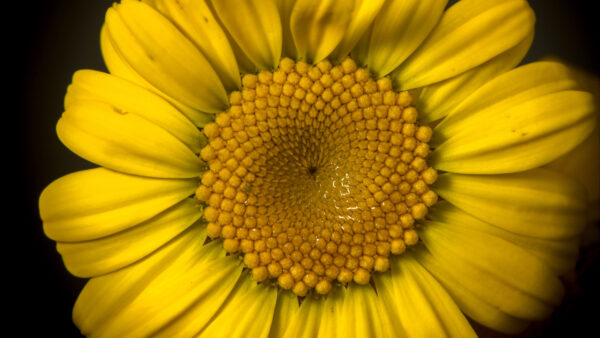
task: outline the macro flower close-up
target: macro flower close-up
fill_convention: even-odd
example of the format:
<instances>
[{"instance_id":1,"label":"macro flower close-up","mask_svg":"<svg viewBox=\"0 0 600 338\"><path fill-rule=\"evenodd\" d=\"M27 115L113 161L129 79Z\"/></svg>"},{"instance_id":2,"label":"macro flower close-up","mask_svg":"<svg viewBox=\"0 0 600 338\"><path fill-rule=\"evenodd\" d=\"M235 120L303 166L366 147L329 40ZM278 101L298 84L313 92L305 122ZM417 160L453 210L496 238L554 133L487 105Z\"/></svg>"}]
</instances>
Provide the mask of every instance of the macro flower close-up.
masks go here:
<instances>
[{"instance_id":1,"label":"macro flower close-up","mask_svg":"<svg viewBox=\"0 0 600 338\"><path fill-rule=\"evenodd\" d=\"M533 41L536 16L526 0L247 0L122 0L107 9L99 40L107 72L85 69L75 72L64 99L64 111L55 128L59 139L69 150L97 167L68 174L47 185L38 199L44 234L54 241L69 273L88 280L74 305L73 321L83 335L109 337L179 336L235 337L476 337L475 326L506 334L516 334L549 317L565 297L563 277L574 271L585 229L599 218L598 80L553 58L522 63Z\"/></svg>"}]
</instances>

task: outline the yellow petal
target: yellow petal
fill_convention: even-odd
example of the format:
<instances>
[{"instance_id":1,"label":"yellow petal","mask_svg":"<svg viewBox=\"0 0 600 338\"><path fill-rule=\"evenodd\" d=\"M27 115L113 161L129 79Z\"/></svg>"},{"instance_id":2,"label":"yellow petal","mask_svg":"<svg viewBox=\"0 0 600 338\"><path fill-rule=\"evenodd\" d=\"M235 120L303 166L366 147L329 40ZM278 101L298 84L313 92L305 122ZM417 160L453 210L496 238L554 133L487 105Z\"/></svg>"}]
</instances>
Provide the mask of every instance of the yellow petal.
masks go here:
<instances>
[{"instance_id":1,"label":"yellow petal","mask_svg":"<svg viewBox=\"0 0 600 338\"><path fill-rule=\"evenodd\" d=\"M507 110L533 99L539 98L547 95L576 89L577 83L570 75L569 69L560 63L544 61L545 62L537 62L516 68L493 79L456 105L449 115L436 128L435 143L439 143L459 133L464 129L463 120L483 118L482 113L492 108L499 110Z\"/></svg>"},{"instance_id":2,"label":"yellow petal","mask_svg":"<svg viewBox=\"0 0 600 338\"><path fill-rule=\"evenodd\" d=\"M235 285L241 272L241 266L231 257L222 255L223 251L216 241L203 247L204 229L194 226L142 261L113 273L91 279L84 288L77 300L73 312L73 320L85 335L120 337L134 337L156 335L168 335L165 330L179 323L182 318L187 319L184 324L204 325L208 322L225 300ZM191 312L190 308L202 308L200 312L195 314L193 322L187 315ZM182 328L181 334L185 334L186 330Z\"/></svg>"},{"instance_id":3,"label":"yellow petal","mask_svg":"<svg viewBox=\"0 0 600 338\"><path fill-rule=\"evenodd\" d=\"M371 34L368 55L365 62L374 73L379 77L385 76L391 72L410 56L425 39L439 21L446 6L447 1L431 0L388 0L373 23L373 29Z\"/></svg>"},{"instance_id":4,"label":"yellow petal","mask_svg":"<svg viewBox=\"0 0 600 338\"><path fill-rule=\"evenodd\" d=\"M395 331L401 330L411 334L408 336L421 337L475 337L475 334L465 317L452 299L444 289L420 264L408 255L391 260L391 272L378 274L375 279L378 295L382 303L382 308L389 313L392 322L398 327Z\"/></svg>"},{"instance_id":5,"label":"yellow petal","mask_svg":"<svg viewBox=\"0 0 600 338\"><path fill-rule=\"evenodd\" d=\"M227 90L238 90L241 85L238 66L235 56L226 36L210 9L204 0L199 1L193 0L157 0L153 6L174 23L181 31L185 33L206 58L220 78Z\"/></svg>"},{"instance_id":6,"label":"yellow petal","mask_svg":"<svg viewBox=\"0 0 600 338\"><path fill-rule=\"evenodd\" d=\"M367 67L366 62L368 55L371 36L372 35L373 25L370 25L354 47L351 53L351 57L355 60L362 66Z\"/></svg>"},{"instance_id":7,"label":"yellow petal","mask_svg":"<svg viewBox=\"0 0 600 338\"><path fill-rule=\"evenodd\" d=\"M564 173L576 179L586 187L588 193L589 209L589 219L596 220L600 219L600 129L598 125L598 117L600 117L600 79L596 77L579 70L571 68L570 69L580 88L591 93L594 97L595 101L596 127L593 133L583 142L580 145L564 156L549 164L549 167Z\"/></svg>"},{"instance_id":8,"label":"yellow petal","mask_svg":"<svg viewBox=\"0 0 600 338\"><path fill-rule=\"evenodd\" d=\"M358 338L371 336L376 337L383 337L385 330L380 320L378 296L370 285L359 285L352 283L349 286L339 313L340 319L338 320L339 326L336 333L341 337Z\"/></svg>"},{"instance_id":9,"label":"yellow petal","mask_svg":"<svg viewBox=\"0 0 600 338\"><path fill-rule=\"evenodd\" d=\"M129 65L115 48L109 36L105 24L101 30L100 38L102 55L106 65L110 73L145 88L166 100L174 106L186 116L197 126L203 126L214 119L214 115L198 111L180 102L161 91L152 85L142 77Z\"/></svg>"},{"instance_id":10,"label":"yellow petal","mask_svg":"<svg viewBox=\"0 0 600 338\"><path fill-rule=\"evenodd\" d=\"M347 324L347 320L342 315L342 313L347 292L345 287L340 287L334 286L325 299L321 299L323 303L323 314L320 319L317 338L327 338L337 336L343 336L342 333L343 327Z\"/></svg>"},{"instance_id":11,"label":"yellow petal","mask_svg":"<svg viewBox=\"0 0 600 338\"><path fill-rule=\"evenodd\" d=\"M342 40L345 34L346 29L350 23L351 15L354 8L354 0L341 1L331 0L298 0L295 5L291 16L291 30L298 53L299 59L314 63L316 63L326 58L337 46Z\"/></svg>"},{"instance_id":12,"label":"yellow petal","mask_svg":"<svg viewBox=\"0 0 600 338\"><path fill-rule=\"evenodd\" d=\"M533 30L535 18L533 13L526 1L518 0L497 1L493 0L464 0L456 3L445 12L439 23L429 36L420 46L399 68L393 75L394 80L402 90L412 89L429 85L450 78L482 64L496 56L512 48L529 36Z\"/></svg>"},{"instance_id":13,"label":"yellow petal","mask_svg":"<svg viewBox=\"0 0 600 338\"><path fill-rule=\"evenodd\" d=\"M74 101L89 100L103 102L110 105L115 109L126 112L135 114L164 129L184 143L197 154L206 143L206 139L196 126L171 105L158 96L147 90L130 82L108 74L91 70L80 70L73 76L73 83L69 86L65 100L66 110Z\"/></svg>"},{"instance_id":14,"label":"yellow petal","mask_svg":"<svg viewBox=\"0 0 600 338\"><path fill-rule=\"evenodd\" d=\"M561 172L576 179L586 187L588 199L589 213L589 218L593 220L600 219L600 155L600 133L597 125L595 130L590 137L573 150L549 165L549 167Z\"/></svg>"},{"instance_id":15,"label":"yellow petal","mask_svg":"<svg viewBox=\"0 0 600 338\"><path fill-rule=\"evenodd\" d=\"M545 263L548 267L552 268L556 275L562 275L572 270L575 264L579 250L578 246L579 242L577 237L571 238L562 238L557 240L527 236L505 230L505 229L480 220L454 206L446 201L440 201L429 212L428 217L433 221L451 224L459 224L463 227L482 232L504 239L517 245L531 253Z\"/></svg>"},{"instance_id":16,"label":"yellow petal","mask_svg":"<svg viewBox=\"0 0 600 338\"><path fill-rule=\"evenodd\" d=\"M443 140L430 156L430 162L435 168L450 172L480 174L495 174L515 172L531 169L547 164L571 150L588 137L595 126L592 97L589 93L578 91L562 91L538 97L534 96L520 103L516 99L514 105L508 107L501 104L495 105L466 116L458 121L451 113L447 118L455 121L454 126L441 123L436 129L439 133L433 144ZM452 135L449 130L456 130Z\"/></svg>"},{"instance_id":17,"label":"yellow petal","mask_svg":"<svg viewBox=\"0 0 600 338\"><path fill-rule=\"evenodd\" d=\"M290 23L292 11L295 6L296 0L275 0L279 10L279 15L281 19L282 31L282 46L283 56L288 57L292 59L297 59L297 53L293 38L291 31L291 27Z\"/></svg>"},{"instance_id":18,"label":"yellow petal","mask_svg":"<svg viewBox=\"0 0 600 338\"><path fill-rule=\"evenodd\" d=\"M93 277L114 271L135 262L149 254L179 234L201 217L202 211L197 202L192 199L187 199L156 216L134 227L110 236L83 242L58 242L57 249L61 255L68 270L74 275L81 277Z\"/></svg>"},{"instance_id":19,"label":"yellow petal","mask_svg":"<svg viewBox=\"0 0 600 338\"><path fill-rule=\"evenodd\" d=\"M57 125L57 132L60 139L70 150L84 158L107 168L127 173L144 176L167 178L185 178L199 176L202 171L201 160L186 146L166 131L138 115L119 110L110 105L95 101L78 101L72 103L62 116Z\"/></svg>"},{"instance_id":20,"label":"yellow petal","mask_svg":"<svg viewBox=\"0 0 600 338\"><path fill-rule=\"evenodd\" d=\"M435 84L425 87L421 92L418 99L417 106L420 121L424 123L429 123L437 120L447 115L466 98L485 83L519 64L528 51L533 40L533 32L520 43L511 49L497 56L485 63L475 68L456 76Z\"/></svg>"},{"instance_id":21,"label":"yellow petal","mask_svg":"<svg viewBox=\"0 0 600 338\"><path fill-rule=\"evenodd\" d=\"M316 338L319 331L321 318L324 314L324 306L325 302L323 298L310 297L306 297L303 301L298 311L289 323L287 328L283 336L285 338Z\"/></svg>"},{"instance_id":22,"label":"yellow petal","mask_svg":"<svg viewBox=\"0 0 600 338\"><path fill-rule=\"evenodd\" d=\"M202 53L167 19L146 4L134 1L116 5L107 11L106 18L106 25L109 37L113 45L132 68L151 84L168 95L195 109L206 112L215 113L223 111L227 106L228 100L226 92L218 76Z\"/></svg>"},{"instance_id":23,"label":"yellow petal","mask_svg":"<svg viewBox=\"0 0 600 338\"><path fill-rule=\"evenodd\" d=\"M440 175L435 185L435 191L442 197L459 208L480 219L512 232L528 236L559 239L574 237L580 233L585 223L586 199L582 187L572 180L555 172L545 169L535 169L525 172L501 175L470 175L448 174Z\"/></svg>"},{"instance_id":24,"label":"yellow petal","mask_svg":"<svg viewBox=\"0 0 600 338\"><path fill-rule=\"evenodd\" d=\"M380 11L386 0L356 0L356 2L353 13L351 15L351 20L345 31L345 34L339 44L329 57L332 61L341 61L349 54L352 49L369 28Z\"/></svg>"},{"instance_id":25,"label":"yellow petal","mask_svg":"<svg viewBox=\"0 0 600 338\"><path fill-rule=\"evenodd\" d=\"M215 317L198 336L203 337L268 337L277 299L277 289L263 284L259 285L249 275L244 273Z\"/></svg>"},{"instance_id":26,"label":"yellow petal","mask_svg":"<svg viewBox=\"0 0 600 338\"><path fill-rule=\"evenodd\" d=\"M258 72L258 68L253 62L243 51L240 46L236 43L234 39L229 32L225 31L225 33L232 48L238 64L241 74L254 74ZM219 21L220 25L223 26L223 23Z\"/></svg>"},{"instance_id":27,"label":"yellow petal","mask_svg":"<svg viewBox=\"0 0 600 338\"><path fill-rule=\"evenodd\" d=\"M101 168L97 168L69 174L53 182L42 192L39 203L41 217L44 223L44 230L47 236L58 241L83 241L95 239L113 234L141 223L149 219L193 194L198 184L197 179L181 180L169 180L148 178L123 174Z\"/></svg>"},{"instance_id":28,"label":"yellow petal","mask_svg":"<svg viewBox=\"0 0 600 338\"><path fill-rule=\"evenodd\" d=\"M269 338L275 338L282 337L288 325L296 314L299 308L298 297L293 293L282 290L278 290L278 294L276 306L273 316L269 334Z\"/></svg>"},{"instance_id":29,"label":"yellow petal","mask_svg":"<svg viewBox=\"0 0 600 338\"><path fill-rule=\"evenodd\" d=\"M490 304L511 316L527 320L535 320L545 318L561 300L563 293L563 288L561 282L547 266L534 256L518 246L495 236L463 227L459 224L450 224L438 222L428 222L426 227L421 228L420 235L425 245L435 260L448 267L447 273L461 283L463 287Z\"/></svg>"},{"instance_id":30,"label":"yellow petal","mask_svg":"<svg viewBox=\"0 0 600 338\"><path fill-rule=\"evenodd\" d=\"M277 6L274 0L253 0L247 1L219 0L217 1L212 1L215 11L225 27L242 50L259 69L264 70L274 70L278 65L281 54L282 46L282 32L281 23Z\"/></svg>"},{"instance_id":31,"label":"yellow petal","mask_svg":"<svg viewBox=\"0 0 600 338\"><path fill-rule=\"evenodd\" d=\"M440 283L444 288L452 297L462 311L472 319L486 326L505 333L512 334L522 331L527 326L528 322L524 320L516 318L504 312L496 305L491 303L479 294L475 293L465 286L467 276L461 276L455 267L447 265L447 262L439 259L424 249L419 248L413 252L414 256Z\"/></svg>"}]
</instances>

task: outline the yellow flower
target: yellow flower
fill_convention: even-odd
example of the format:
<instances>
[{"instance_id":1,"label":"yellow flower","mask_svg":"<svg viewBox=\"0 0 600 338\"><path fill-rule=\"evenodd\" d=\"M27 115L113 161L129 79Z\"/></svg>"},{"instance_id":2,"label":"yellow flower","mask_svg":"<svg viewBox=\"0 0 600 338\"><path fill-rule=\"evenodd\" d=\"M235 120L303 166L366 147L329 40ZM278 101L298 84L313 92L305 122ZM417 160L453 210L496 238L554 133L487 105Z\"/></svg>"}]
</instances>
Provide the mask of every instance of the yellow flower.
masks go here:
<instances>
[{"instance_id":1,"label":"yellow flower","mask_svg":"<svg viewBox=\"0 0 600 338\"><path fill-rule=\"evenodd\" d=\"M307 0L123 0L108 10L101 36L102 52L110 74L89 70L77 71L65 99L65 111L57 126L58 137L73 152L101 167L64 176L46 187L39 200L46 235L55 240L68 270L76 276L91 278L75 303L73 319L84 334L94 336L316 337L475 336L466 317L495 330L512 334L549 315L564 294L559 276L571 270L577 256L578 238L587 221L588 202L584 185L571 177L590 180L572 165L589 156L586 150L572 152L591 135L596 125L593 98L564 65L550 60L517 67L533 40L534 15L525 0L462 0L446 9L447 0L381 0L365 1Z\"/></svg>"}]
</instances>

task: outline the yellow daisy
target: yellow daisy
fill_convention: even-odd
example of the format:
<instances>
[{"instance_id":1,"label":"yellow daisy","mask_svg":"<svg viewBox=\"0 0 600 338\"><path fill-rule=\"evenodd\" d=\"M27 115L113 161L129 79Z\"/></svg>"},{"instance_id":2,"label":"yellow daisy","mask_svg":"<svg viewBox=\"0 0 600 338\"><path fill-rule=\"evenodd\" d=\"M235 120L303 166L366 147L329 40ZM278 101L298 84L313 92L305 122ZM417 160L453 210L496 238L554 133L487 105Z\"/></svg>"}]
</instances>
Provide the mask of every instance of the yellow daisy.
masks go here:
<instances>
[{"instance_id":1,"label":"yellow daisy","mask_svg":"<svg viewBox=\"0 0 600 338\"><path fill-rule=\"evenodd\" d=\"M76 276L90 278L74 306L73 319L85 336L319 337L475 336L467 318L493 329L512 334L549 315L562 298L563 288L558 277L573 268L588 206L585 187L563 169L587 159L571 152L590 136L596 125L593 100L564 65L550 60L517 67L533 40L534 14L525 0L462 0L449 7L444 0L211 0L123 0L108 10L101 36L102 53L110 74L89 70L77 71L65 97L65 111L57 125L58 138L73 152L101 167L65 175L48 186L40 196L40 211L47 236L55 240L68 270Z\"/></svg>"}]
</instances>

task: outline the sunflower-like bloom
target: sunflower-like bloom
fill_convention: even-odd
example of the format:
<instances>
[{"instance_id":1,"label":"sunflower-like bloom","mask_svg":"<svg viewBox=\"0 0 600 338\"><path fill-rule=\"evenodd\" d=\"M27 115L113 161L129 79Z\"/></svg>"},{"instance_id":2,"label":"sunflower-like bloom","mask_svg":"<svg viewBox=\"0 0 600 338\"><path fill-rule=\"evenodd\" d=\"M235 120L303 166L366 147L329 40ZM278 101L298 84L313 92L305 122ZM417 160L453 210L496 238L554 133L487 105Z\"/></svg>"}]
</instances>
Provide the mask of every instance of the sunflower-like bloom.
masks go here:
<instances>
[{"instance_id":1,"label":"sunflower-like bloom","mask_svg":"<svg viewBox=\"0 0 600 338\"><path fill-rule=\"evenodd\" d=\"M593 96L586 92L569 69L554 60L518 66L533 40L534 14L525 0L462 0L448 8L445 0L123 0L108 10L101 34L102 53L110 73L87 70L77 71L65 98L65 111L57 125L58 137L70 150L101 167L70 174L51 183L40 196L40 210L45 232L56 244L68 270L78 277L91 277L74 306L73 319L84 334L92 336L318 337L475 336L467 318L500 332L513 333L549 315L560 301L564 290L558 277L572 269L578 252L578 238L586 223L588 200L580 172L593 162L582 145L596 127Z\"/></svg>"}]
</instances>

